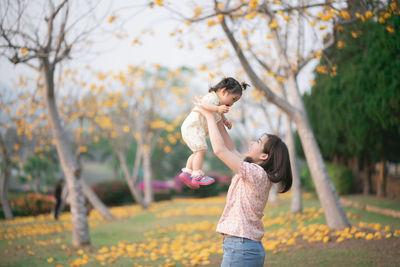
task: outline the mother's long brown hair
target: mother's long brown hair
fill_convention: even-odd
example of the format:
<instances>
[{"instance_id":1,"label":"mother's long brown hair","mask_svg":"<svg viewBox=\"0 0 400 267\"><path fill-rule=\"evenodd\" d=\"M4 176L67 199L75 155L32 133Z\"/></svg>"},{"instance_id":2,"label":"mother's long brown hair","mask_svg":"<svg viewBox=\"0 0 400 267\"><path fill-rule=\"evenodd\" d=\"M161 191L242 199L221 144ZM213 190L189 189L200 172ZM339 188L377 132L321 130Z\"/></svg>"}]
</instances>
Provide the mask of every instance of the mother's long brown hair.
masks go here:
<instances>
[{"instance_id":1,"label":"mother's long brown hair","mask_svg":"<svg viewBox=\"0 0 400 267\"><path fill-rule=\"evenodd\" d=\"M263 152L268 154L268 158L264 162L259 165L266 171L271 182L276 183L280 183L280 193L286 192L291 188L292 182L292 175L289 154L286 144L276 135L266 134L268 140L265 142ZM245 161L252 162L252 160L246 157Z\"/></svg>"}]
</instances>

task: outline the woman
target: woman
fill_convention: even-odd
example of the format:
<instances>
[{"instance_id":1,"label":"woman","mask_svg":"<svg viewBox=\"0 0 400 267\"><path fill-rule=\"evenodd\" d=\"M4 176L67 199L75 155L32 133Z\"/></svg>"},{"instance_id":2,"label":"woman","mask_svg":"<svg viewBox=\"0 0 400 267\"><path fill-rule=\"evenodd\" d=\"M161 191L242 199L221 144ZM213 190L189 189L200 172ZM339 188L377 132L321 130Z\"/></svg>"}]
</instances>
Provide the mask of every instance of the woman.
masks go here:
<instances>
[{"instance_id":1,"label":"woman","mask_svg":"<svg viewBox=\"0 0 400 267\"><path fill-rule=\"evenodd\" d=\"M292 182L292 177L288 149L278 136L266 134L255 142L251 142L248 152L243 156L236 151L233 143L222 122L217 123L213 113L201 108L201 102L195 99L194 104L199 107L200 111L206 118L212 147L215 155L225 163L235 174L230 184L225 207L215 231L223 235L223 249L224 253L221 266L236 266L241 267L264 266L265 252L261 242L264 235L264 226L262 222L263 212L267 202L269 191L273 183L280 183L280 193L284 193L290 189Z\"/></svg>"}]
</instances>

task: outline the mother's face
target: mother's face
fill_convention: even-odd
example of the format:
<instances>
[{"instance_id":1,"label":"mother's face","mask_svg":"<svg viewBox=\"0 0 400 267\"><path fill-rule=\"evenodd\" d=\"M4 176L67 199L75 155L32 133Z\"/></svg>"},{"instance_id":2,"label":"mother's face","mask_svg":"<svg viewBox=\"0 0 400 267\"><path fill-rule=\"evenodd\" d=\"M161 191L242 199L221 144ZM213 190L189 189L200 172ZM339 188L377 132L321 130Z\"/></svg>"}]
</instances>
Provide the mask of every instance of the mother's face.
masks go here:
<instances>
[{"instance_id":1,"label":"mother's face","mask_svg":"<svg viewBox=\"0 0 400 267\"><path fill-rule=\"evenodd\" d=\"M268 153L267 155L264 151L264 146L268 139L268 136L264 135L256 141L252 141L249 146L249 150L245 155L246 157L250 157L252 159L253 163L260 163L264 161L268 158Z\"/></svg>"}]
</instances>

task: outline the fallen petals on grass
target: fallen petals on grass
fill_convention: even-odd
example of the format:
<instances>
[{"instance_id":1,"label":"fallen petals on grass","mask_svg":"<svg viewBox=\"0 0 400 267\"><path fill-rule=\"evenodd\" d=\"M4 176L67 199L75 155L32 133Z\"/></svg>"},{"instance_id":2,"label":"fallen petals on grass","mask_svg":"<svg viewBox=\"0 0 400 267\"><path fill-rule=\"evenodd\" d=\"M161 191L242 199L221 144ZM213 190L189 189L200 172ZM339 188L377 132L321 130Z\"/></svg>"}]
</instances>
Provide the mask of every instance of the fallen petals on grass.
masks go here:
<instances>
[{"instance_id":1,"label":"fallen petals on grass","mask_svg":"<svg viewBox=\"0 0 400 267\"><path fill-rule=\"evenodd\" d=\"M58 221L54 221L51 215L43 216L19 218L12 222L6 221L0 221L0 239L8 239L8 250L24 251L24 255L40 259L47 263L75 267L89 264L97 266L131 263L135 266L186 266L209 265L211 257L222 256L222 237L215 232L219 217L222 212L225 201L225 197L214 197L205 199L177 199L154 203L146 211L136 205L112 208L109 210L119 218L134 217L138 214L153 218L158 224L138 233L136 242L124 240L124 234L116 232L122 236L119 242L98 247L94 249L71 249L57 234L71 231L71 218L69 213L63 213ZM319 223L325 219L322 209L314 208L305 208L302 213L295 214L276 208L278 204L269 203L265 211L265 215L262 220L265 226L265 235L262 241L265 250L274 254L283 253L305 243L318 243L322 244L332 242L340 243L352 239L377 240L385 238L400 237L400 229L393 229L389 226L370 222L359 222L348 228L338 231L331 231L325 224ZM54 254L43 254L44 248L58 250L68 257L68 262L59 262ZM95 227L103 221L97 212L92 211L89 217L89 223L91 227ZM30 243L21 245L20 238L26 238ZM349 219L361 219L348 212Z\"/></svg>"}]
</instances>

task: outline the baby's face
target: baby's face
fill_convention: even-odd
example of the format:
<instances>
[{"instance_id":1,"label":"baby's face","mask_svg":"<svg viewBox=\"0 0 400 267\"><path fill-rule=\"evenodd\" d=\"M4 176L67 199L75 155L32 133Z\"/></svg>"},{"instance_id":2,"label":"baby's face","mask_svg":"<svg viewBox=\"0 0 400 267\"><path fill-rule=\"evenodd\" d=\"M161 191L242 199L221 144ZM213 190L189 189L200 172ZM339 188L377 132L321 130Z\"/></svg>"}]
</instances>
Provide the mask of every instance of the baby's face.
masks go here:
<instances>
[{"instance_id":1,"label":"baby's face","mask_svg":"<svg viewBox=\"0 0 400 267\"><path fill-rule=\"evenodd\" d=\"M231 94L226 91L225 92L227 93L222 93L220 97L220 100L222 105L231 106L242 97L241 96L240 94Z\"/></svg>"}]
</instances>

